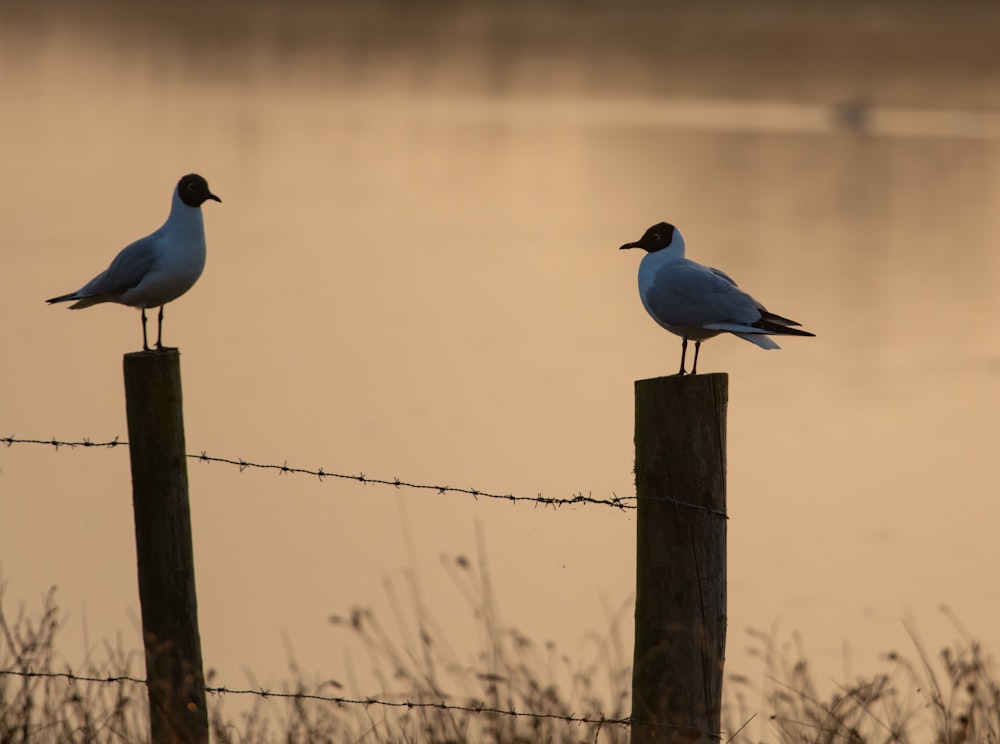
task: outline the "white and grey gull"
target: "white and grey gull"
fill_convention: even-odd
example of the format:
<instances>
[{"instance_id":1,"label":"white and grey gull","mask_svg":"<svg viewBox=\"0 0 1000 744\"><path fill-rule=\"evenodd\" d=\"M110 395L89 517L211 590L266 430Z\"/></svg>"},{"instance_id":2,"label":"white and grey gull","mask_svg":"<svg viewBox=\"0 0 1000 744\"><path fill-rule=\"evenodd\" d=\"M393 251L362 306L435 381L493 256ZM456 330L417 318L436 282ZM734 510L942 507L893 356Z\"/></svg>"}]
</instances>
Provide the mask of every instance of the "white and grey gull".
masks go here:
<instances>
[{"instance_id":1,"label":"white and grey gull","mask_svg":"<svg viewBox=\"0 0 1000 744\"><path fill-rule=\"evenodd\" d=\"M165 223L155 232L128 245L118 253L106 270L95 277L77 291L49 299L48 303L72 301L71 309L79 309L105 302L113 302L141 309L144 351L148 351L146 308L159 307L156 349L163 350L162 339L163 306L181 296L191 288L202 274L206 258L206 244L201 206L207 200L222 201L209 190L207 181L197 173L182 176L173 192L171 210Z\"/></svg>"},{"instance_id":2,"label":"white and grey gull","mask_svg":"<svg viewBox=\"0 0 1000 744\"><path fill-rule=\"evenodd\" d=\"M816 335L799 328L799 323L771 312L751 296L739 288L734 280L720 270L699 264L685 257L685 241L679 229L669 223L661 222L649 228L639 240L622 245L621 249L641 248L647 252L640 264L638 275L639 292L642 303L649 314L660 326L682 338L682 356L679 374L684 376L686 351L689 339L695 342L695 354L691 374L695 374L701 342L722 333L731 333L764 349L779 349L771 335L810 336Z\"/></svg>"}]
</instances>

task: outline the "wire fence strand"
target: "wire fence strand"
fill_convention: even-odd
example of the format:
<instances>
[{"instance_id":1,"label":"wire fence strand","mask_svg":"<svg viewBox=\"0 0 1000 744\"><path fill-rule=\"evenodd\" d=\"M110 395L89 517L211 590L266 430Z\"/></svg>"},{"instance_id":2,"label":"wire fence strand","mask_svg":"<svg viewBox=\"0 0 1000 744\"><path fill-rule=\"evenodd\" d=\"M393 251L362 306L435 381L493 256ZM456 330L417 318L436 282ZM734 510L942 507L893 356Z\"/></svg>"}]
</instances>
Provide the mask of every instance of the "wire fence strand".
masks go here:
<instances>
[{"instance_id":1,"label":"wire fence strand","mask_svg":"<svg viewBox=\"0 0 1000 744\"><path fill-rule=\"evenodd\" d=\"M371 697L349 697L300 692L279 692L262 689L239 689L220 686L205 686L207 694L252 696L268 699L308 700L342 705L375 706L410 709L432 709L480 714L491 714L519 718L548 719L578 724L631 726L630 718L609 718L602 714L597 717L579 716L571 714L530 712L498 708L479 703L466 705L442 701L394 701ZM20 670L0 669L0 676L14 676L23 678L64 679L68 681L104 684L121 684L128 683L146 685L146 680L126 675L109 675L104 677L77 675L71 672L36 672Z\"/></svg>"},{"instance_id":2,"label":"wire fence strand","mask_svg":"<svg viewBox=\"0 0 1000 744\"><path fill-rule=\"evenodd\" d=\"M574 505L597 505L614 508L621 511L635 510L637 497L613 495L609 498L598 498L579 492L568 497L552 497L539 494L532 496L493 492L483 489L436 484L419 483L399 478L371 477L362 472L354 474L326 470L322 466L315 469L291 466L285 461L281 464L260 463L238 458L215 457L202 450L199 454L187 454L187 458L205 463L224 464L236 467L242 472L249 470L269 470L282 474L315 476L322 482L325 478L353 481L366 485L389 486L399 489L407 489L445 494L460 494L479 498L515 502L531 502L539 505L555 507ZM0 444L11 446L24 444L45 445L58 449L62 447L111 448L128 446L128 442L117 437L106 441L97 441L87 438L75 441L52 438L48 440L8 437L0 438ZM682 508L705 512L718 517L729 519L724 511L667 497L645 497L670 502Z\"/></svg>"}]
</instances>

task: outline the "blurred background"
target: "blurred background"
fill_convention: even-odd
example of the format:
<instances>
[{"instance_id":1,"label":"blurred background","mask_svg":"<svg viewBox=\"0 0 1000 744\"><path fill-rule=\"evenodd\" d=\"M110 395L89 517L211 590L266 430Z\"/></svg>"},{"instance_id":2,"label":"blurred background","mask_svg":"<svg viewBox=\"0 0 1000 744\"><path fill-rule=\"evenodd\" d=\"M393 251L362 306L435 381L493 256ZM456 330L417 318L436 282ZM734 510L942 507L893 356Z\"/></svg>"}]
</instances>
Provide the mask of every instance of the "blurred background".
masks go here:
<instances>
[{"instance_id":1,"label":"blurred background","mask_svg":"<svg viewBox=\"0 0 1000 744\"><path fill-rule=\"evenodd\" d=\"M909 645L906 621L933 647L957 633L942 604L987 646L1000 640L995 456L1000 344L996 329L1000 182L1000 10L990 3L832 2L322 2L0 2L2 330L0 437L125 439L121 355L142 345L137 312L112 304L70 313L43 300L79 288L128 243L161 225L178 177L199 171L224 202L204 206L209 264L197 287L166 309L164 341L181 349L189 452L530 496L632 495L633 380L675 373L681 344L647 317L636 294L637 253L617 250L660 219L682 227L693 259L722 268L765 304L817 334L769 354L735 338L714 339L701 349L701 372L729 372L729 673L760 675L746 630L759 628L780 643L797 632L823 679L838 680L876 668L881 653ZM189 463L203 652L222 685L275 684L287 675L290 656L308 673L366 687L367 662L331 618L361 606L392 615L392 585L417 593L446 629L458 656L475 653L476 622L448 567L459 557L486 562L502 622L575 658L620 619L627 650L634 584L634 515L596 506L549 508ZM0 451L0 574L7 611L36 608L52 584L67 616L60 651L71 666L98 652L104 638L140 650L128 452L19 445Z\"/></svg>"}]
</instances>

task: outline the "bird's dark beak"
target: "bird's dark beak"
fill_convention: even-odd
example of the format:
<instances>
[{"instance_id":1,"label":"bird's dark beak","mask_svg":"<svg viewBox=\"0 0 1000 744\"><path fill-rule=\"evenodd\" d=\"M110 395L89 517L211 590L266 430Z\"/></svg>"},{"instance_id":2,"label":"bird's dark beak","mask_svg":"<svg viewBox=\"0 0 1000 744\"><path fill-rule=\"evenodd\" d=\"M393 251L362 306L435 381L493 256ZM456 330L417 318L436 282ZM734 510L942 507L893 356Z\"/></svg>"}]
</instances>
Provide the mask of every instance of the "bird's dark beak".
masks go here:
<instances>
[{"instance_id":1,"label":"bird's dark beak","mask_svg":"<svg viewBox=\"0 0 1000 744\"><path fill-rule=\"evenodd\" d=\"M635 242L631 242L625 244L621 246L619 250L629 249L638 247L638 244Z\"/></svg>"},{"instance_id":2,"label":"bird's dark beak","mask_svg":"<svg viewBox=\"0 0 1000 744\"><path fill-rule=\"evenodd\" d=\"M217 196L209 192L207 198L214 200L220 203L222 203L222 199Z\"/></svg>"}]
</instances>

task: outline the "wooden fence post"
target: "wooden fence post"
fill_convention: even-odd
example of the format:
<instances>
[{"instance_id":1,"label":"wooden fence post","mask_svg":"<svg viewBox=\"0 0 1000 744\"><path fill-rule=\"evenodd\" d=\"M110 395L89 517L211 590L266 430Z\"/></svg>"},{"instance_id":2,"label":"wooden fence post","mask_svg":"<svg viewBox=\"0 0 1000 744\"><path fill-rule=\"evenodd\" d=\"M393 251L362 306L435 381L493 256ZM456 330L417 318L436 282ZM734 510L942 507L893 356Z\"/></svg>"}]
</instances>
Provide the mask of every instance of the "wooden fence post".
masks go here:
<instances>
[{"instance_id":1,"label":"wooden fence post","mask_svg":"<svg viewBox=\"0 0 1000 744\"><path fill-rule=\"evenodd\" d=\"M726 533L725 454L728 377L725 373L657 378L635 382L635 467L637 498L637 561L634 658L633 667L631 744L714 742L719 738L726 627Z\"/></svg>"},{"instance_id":2,"label":"wooden fence post","mask_svg":"<svg viewBox=\"0 0 1000 744\"><path fill-rule=\"evenodd\" d=\"M123 356L129 445L132 475L139 590L144 641L152 744L208 744L208 722L197 610L183 420L179 352L175 350L130 353Z\"/></svg>"}]
</instances>

